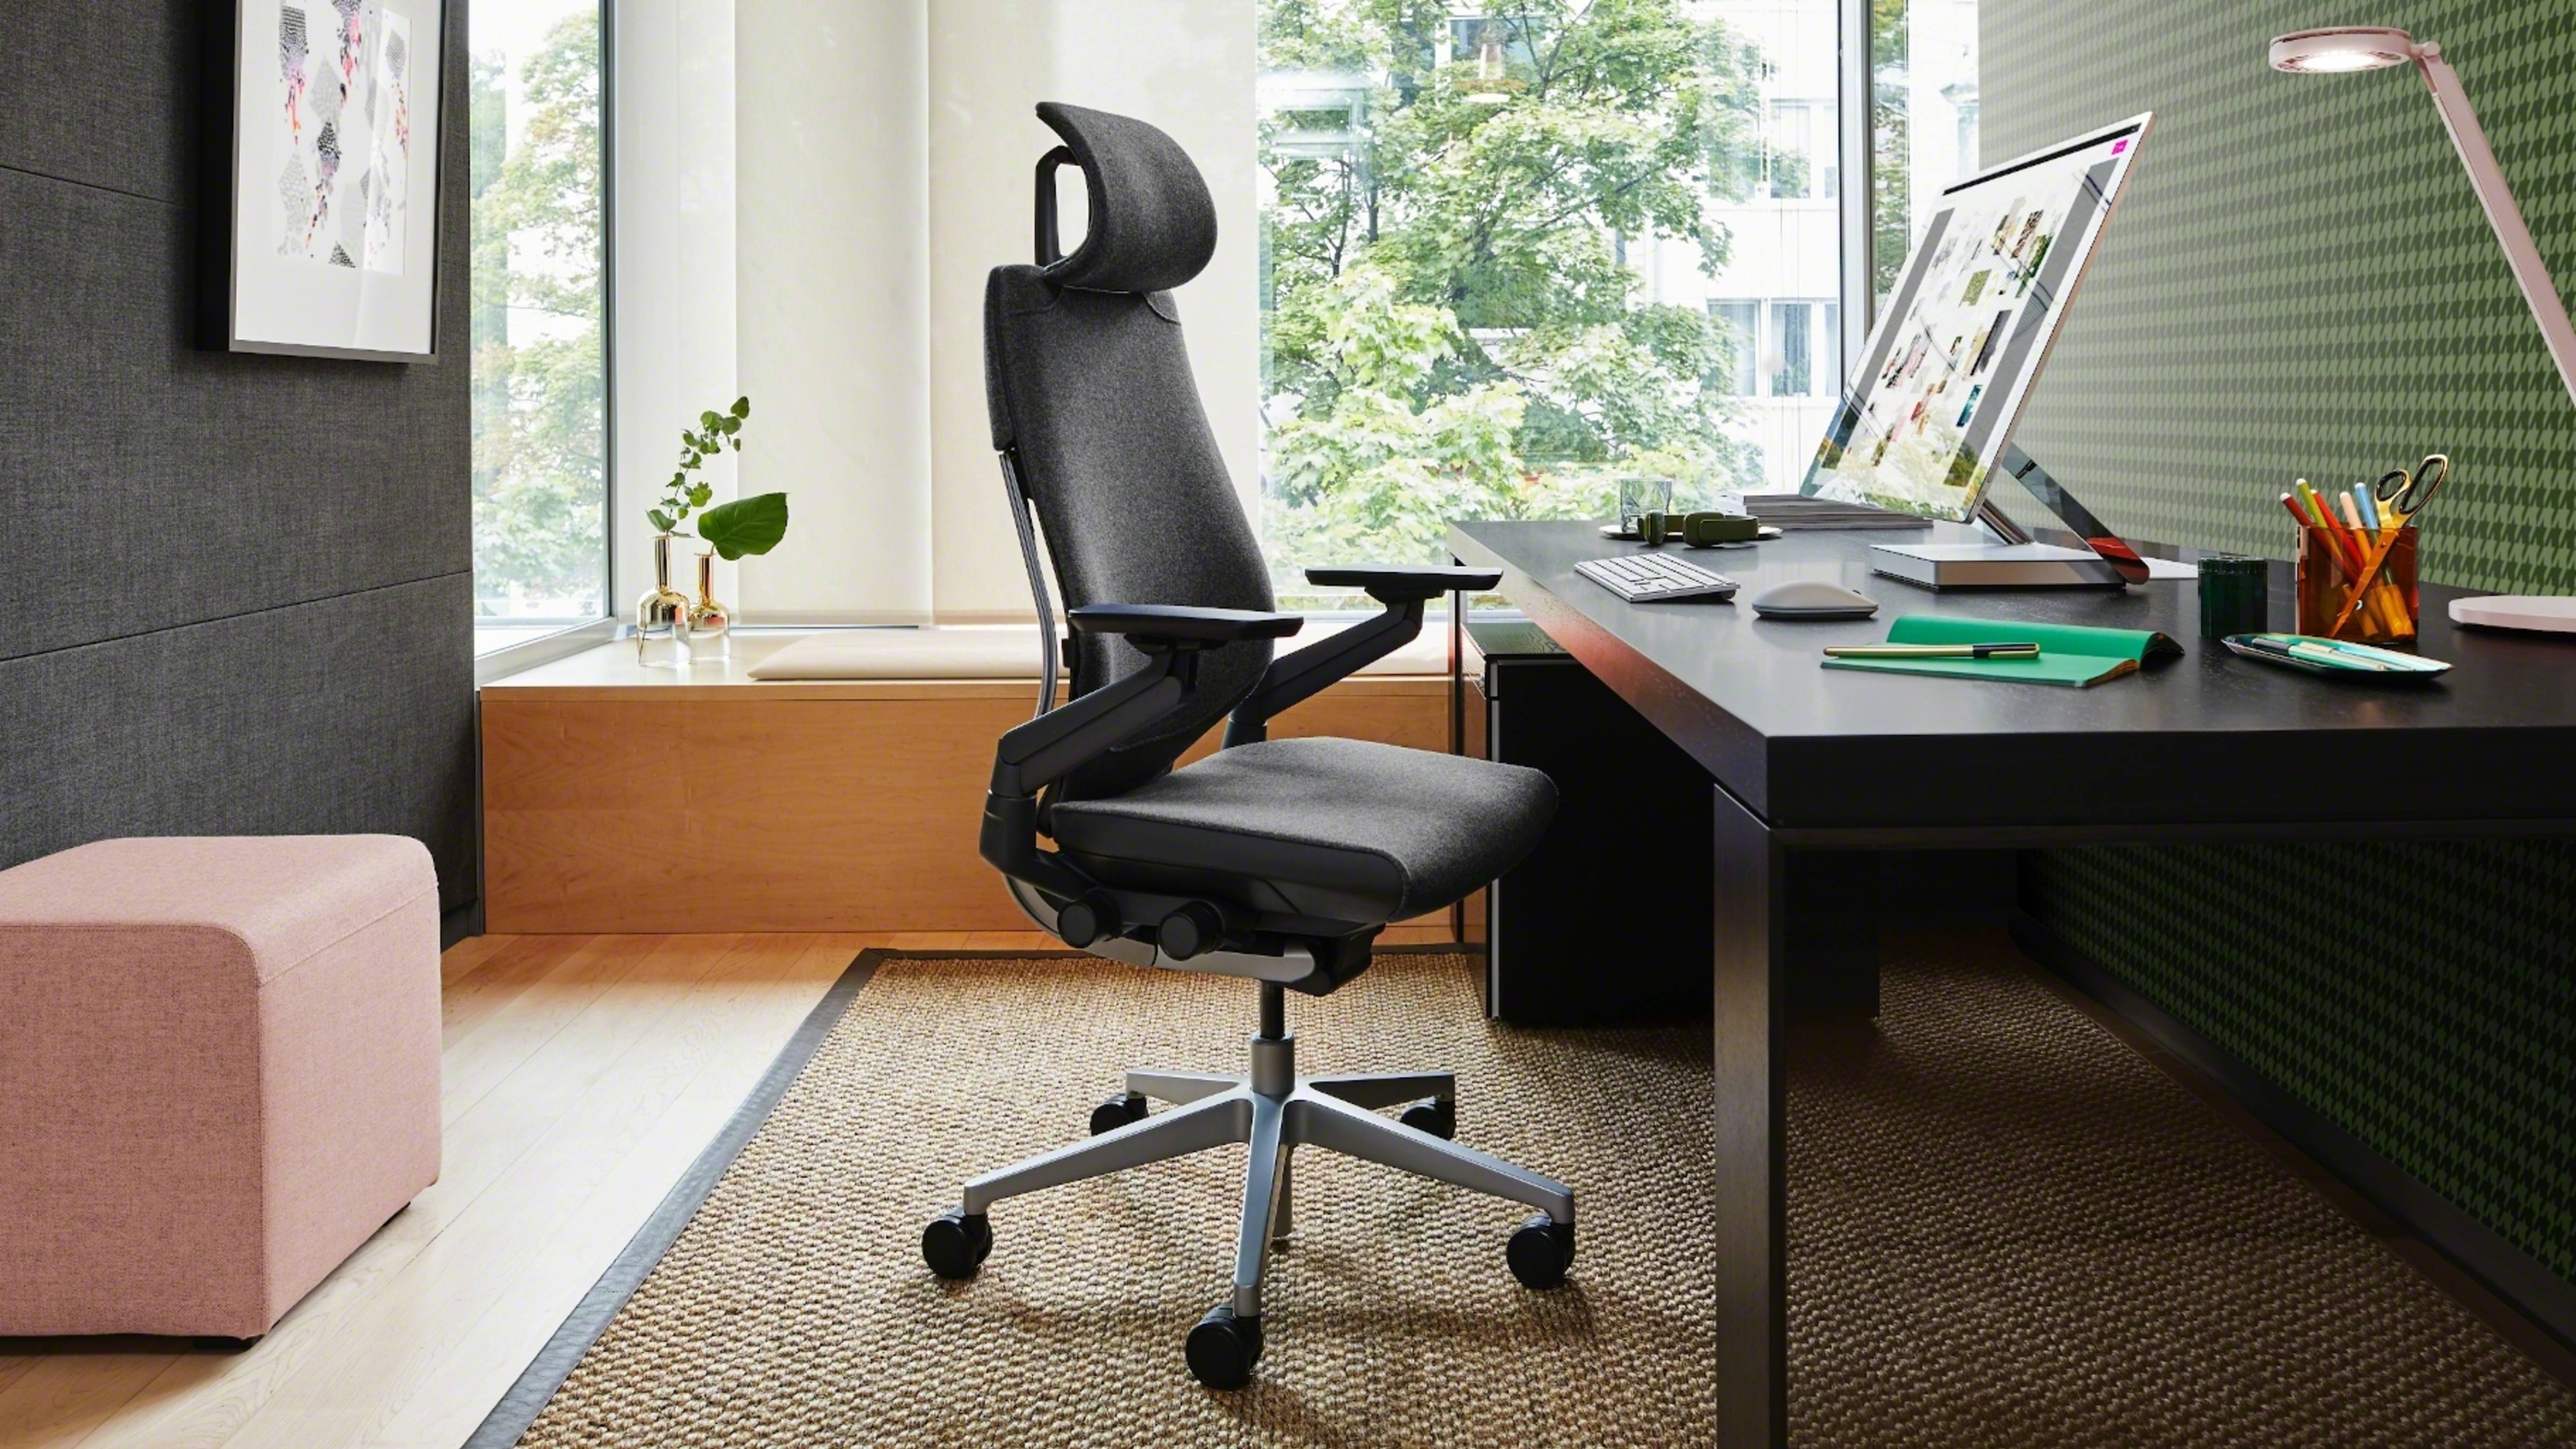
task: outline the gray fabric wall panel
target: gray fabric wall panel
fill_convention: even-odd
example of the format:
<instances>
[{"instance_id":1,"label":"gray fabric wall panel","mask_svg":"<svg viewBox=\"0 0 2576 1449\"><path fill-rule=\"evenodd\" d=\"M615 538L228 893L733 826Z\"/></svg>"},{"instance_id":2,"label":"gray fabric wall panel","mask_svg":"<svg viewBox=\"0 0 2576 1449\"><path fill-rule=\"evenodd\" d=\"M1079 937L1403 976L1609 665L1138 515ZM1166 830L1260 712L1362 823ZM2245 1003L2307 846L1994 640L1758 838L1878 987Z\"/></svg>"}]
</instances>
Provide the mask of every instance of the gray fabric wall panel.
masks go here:
<instances>
[{"instance_id":1,"label":"gray fabric wall panel","mask_svg":"<svg viewBox=\"0 0 2576 1449\"><path fill-rule=\"evenodd\" d=\"M0 663L0 834L9 864L103 837L188 834L397 833L424 840L438 865L443 906L452 909L475 898L473 707L469 575L459 574Z\"/></svg>"},{"instance_id":2,"label":"gray fabric wall panel","mask_svg":"<svg viewBox=\"0 0 2576 1449\"><path fill-rule=\"evenodd\" d=\"M17 447L0 475L0 508L36 547L14 549L0 577L0 659L471 568L467 367L461 354L435 367L207 353L191 345L192 210L0 169L0 297L23 299L0 311L0 436L45 444ZM466 326L459 310L446 322L453 337ZM448 295L465 291L460 271Z\"/></svg>"},{"instance_id":3,"label":"gray fabric wall panel","mask_svg":"<svg viewBox=\"0 0 2576 1449\"><path fill-rule=\"evenodd\" d=\"M0 165L176 203L193 203L195 110L201 95L199 55L209 17L228 8L210 0L0 0Z\"/></svg>"},{"instance_id":4,"label":"gray fabric wall panel","mask_svg":"<svg viewBox=\"0 0 2576 1449\"><path fill-rule=\"evenodd\" d=\"M0 498L0 768L0 868L98 837L131 834L392 832L421 838L432 849L449 911L472 905L477 892L471 608L470 371L466 354L465 3L448 0L439 272L443 364L407 366L234 355L194 349L198 100L206 23L227 8L197 0L0 0L0 436L11 439Z\"/></svg>"}]
</instances>

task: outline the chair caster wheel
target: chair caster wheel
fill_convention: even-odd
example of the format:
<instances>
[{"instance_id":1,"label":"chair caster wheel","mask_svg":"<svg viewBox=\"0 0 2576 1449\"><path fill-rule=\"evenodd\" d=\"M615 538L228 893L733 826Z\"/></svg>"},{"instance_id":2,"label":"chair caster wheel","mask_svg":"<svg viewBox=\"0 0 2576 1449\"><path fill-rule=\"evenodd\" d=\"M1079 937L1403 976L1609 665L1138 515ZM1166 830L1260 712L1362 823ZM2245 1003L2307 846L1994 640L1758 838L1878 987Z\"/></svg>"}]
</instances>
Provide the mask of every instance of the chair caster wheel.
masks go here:
<instances>
[{"instance_id":1,"label":"chair caster wheel","mask_svg":"<svg viewBox=\"0 0 2576 1449\"><path fill-rule=\"evenodd\" d=\"M1401 1124L1444 1140L1454 1139L1456 1128L1456 1112L1454 1099L1427 1098L1408 1105L1397 1118Z\"/></svg>"},{"instance_id":2,"label":"chair caster wheel","mask_svg":"<svg viewBox=\"0 0 2576 1449\"><path fill-rule=\"evenodd\" d=\"M1520 1284L1536 1291L1560 1286L1574 1256L1575 1240L1573 1223L1558 1224L1542 1213L1527 1220L1513 1235L1507 1244L1507 1263Z\"/></svg>"},{"instance_id":3,"label":"chair caster wheel","mask_svg":"<svg viewBox=\"0 0 2576 1449\"><path fill-rule=\"evenodd\" d=\"M940 1279L965 1280L975 1277L993 1242L988 1218L982 1214L970 1216L954 1208L929 1222L922 1234L922 1254L927 1265Z\"/></svg>"},{"instance_id":4,"label":"chair caster wheel","mask_svg":"<svg viewBox=\"0 0 2576 1449\"><path fill-rule=\"evenodd\" d=\"M1239 1389L1248 1383L1264 1346L1259 1317L1238 1317L1231 1305L1221 1305L1211 1310L1189 1333L1184 1350L1191 1373L1206 1387L1222 1390Z\"/></svg>"},{"instance_id":5,"label":"chair caster wheel","mask_svg":"<svg viewBox=\"0 0 2576 1449\"><path fill-rule=\"evenodd\" d=\"M1148 1114L1149 1100L1141 1094L1118 1094L1105 1100L1093 1109L1090 1119L1090 1133L1095 1136L1102 1135L1144 1119Z\"/></svg>"}]
</instances>

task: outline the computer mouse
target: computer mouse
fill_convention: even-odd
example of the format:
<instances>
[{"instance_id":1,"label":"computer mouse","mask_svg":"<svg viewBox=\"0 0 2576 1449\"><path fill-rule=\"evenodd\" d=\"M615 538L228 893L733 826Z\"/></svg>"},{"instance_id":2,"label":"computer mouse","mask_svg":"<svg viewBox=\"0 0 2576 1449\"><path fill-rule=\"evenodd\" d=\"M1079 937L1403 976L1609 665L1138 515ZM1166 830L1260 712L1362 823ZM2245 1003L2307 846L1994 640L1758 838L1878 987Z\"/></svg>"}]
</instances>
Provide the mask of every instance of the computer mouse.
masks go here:
<instances>
[{"instance_id":1,"label":"computer mouse","mask_svg":"<svg viewBox=\"0 0 2576 1449\"><path fill-rule=\"evenodd\" d=\"M1776 584L1750 599L1750 606L1759 616L1788 620L1844 620L1868 618L1880 607L1874 599L1846 588L1819 580L1803 579Z\"/></svg>"}]
</instances>

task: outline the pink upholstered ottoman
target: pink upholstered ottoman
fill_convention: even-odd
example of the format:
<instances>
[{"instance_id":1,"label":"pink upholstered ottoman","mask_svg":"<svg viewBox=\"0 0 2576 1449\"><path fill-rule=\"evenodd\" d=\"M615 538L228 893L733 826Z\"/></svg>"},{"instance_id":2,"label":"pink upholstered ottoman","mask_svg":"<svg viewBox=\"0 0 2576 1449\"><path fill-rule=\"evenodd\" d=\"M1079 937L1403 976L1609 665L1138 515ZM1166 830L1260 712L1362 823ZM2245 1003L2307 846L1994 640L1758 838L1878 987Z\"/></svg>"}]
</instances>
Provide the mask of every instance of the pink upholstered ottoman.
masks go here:
<instances>
[{"instance_id":1,"label":"pink upholstered ottoman","mask_svg":"<svg viewBox=\"0 0 2576 1449\"><path fill-rule=\"evenodd\" d=\"M430 857L417 841L387 836L114 840L97 842L0 873L0 1336L127 1333L255 1338L436 1177L440 1164L438 899Z\"/></svg>"}]
</instances>

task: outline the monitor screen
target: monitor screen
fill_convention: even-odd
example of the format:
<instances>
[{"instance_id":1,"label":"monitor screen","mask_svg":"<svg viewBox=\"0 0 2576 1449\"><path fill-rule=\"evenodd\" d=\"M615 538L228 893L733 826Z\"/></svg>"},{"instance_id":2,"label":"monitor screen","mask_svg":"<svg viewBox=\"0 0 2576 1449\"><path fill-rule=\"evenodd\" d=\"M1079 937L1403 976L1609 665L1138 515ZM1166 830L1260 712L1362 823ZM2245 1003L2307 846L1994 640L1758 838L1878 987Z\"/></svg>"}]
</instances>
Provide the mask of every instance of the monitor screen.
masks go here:
<instances>
[{"instance_id":1,"label":"monitor screen","mask_svg":"<svg viewBox=\"0 0 2576 1449\"><path fill-rule=\"evenodd\" d=\"M1804 481L1802 493L1963 522L1973 514L2011 438L2014 422L2050 348L2152 118L2145 115L1981 173L1948 187L1870 336Z\"/></svg>"}]
</instances>

